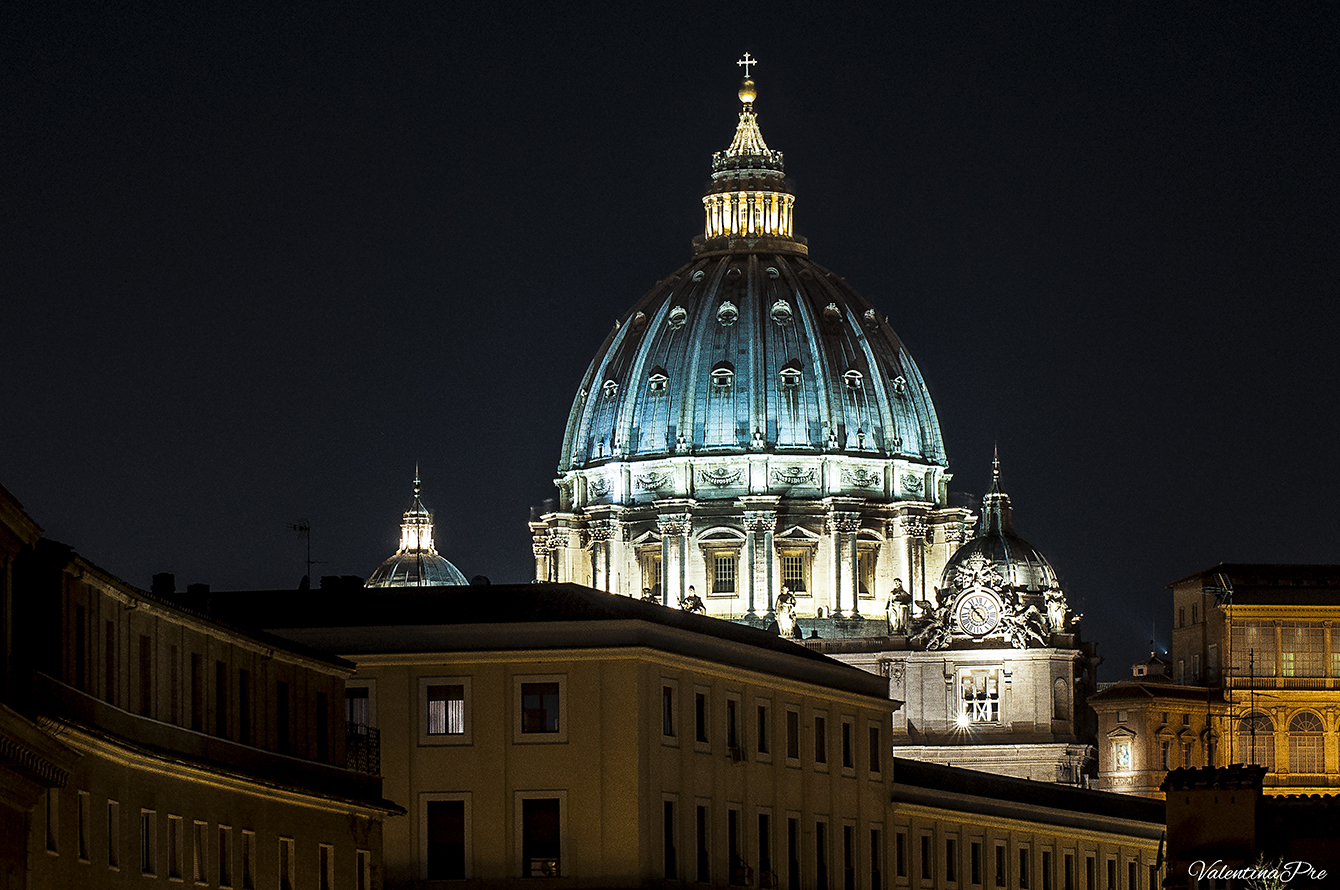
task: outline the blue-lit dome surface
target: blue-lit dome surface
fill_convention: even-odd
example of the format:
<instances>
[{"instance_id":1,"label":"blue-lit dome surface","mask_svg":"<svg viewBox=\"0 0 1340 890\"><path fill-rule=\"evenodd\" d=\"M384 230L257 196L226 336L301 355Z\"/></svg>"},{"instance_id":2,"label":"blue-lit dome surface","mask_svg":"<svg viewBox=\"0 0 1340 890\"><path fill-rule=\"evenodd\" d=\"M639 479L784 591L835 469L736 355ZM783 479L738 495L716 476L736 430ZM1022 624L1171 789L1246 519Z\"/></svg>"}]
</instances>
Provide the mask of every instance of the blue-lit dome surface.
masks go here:
<instances>
[{"instance_id":1,"label":"blue-lit dome surface","mask_svg":"<svg viewBox=\"0 0 1340 890\"><path fill-rule=\"evenodd\" d=\"M727 455L761 451L802 454L841 452L856 457L909 459L915 463L945 465L945 454L936 413L918 368L885 318L851 286L801 253L775 242L757 253L704 251L645 295L611 332L588 369L570 414L560 472L592 467L611 461L686 455Z\"/></svg>"}]
</instances>

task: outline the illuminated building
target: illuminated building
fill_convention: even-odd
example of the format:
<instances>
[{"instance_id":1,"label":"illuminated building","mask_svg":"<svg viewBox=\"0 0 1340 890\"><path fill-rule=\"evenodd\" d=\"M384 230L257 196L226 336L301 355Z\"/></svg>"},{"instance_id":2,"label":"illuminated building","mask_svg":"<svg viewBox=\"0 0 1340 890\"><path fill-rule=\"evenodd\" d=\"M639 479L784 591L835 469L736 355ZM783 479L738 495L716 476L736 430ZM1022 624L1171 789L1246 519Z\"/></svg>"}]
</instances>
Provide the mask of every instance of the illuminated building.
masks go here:
<instances>
[{"instance_id":1,"label":"illuminated building","mask_svg":"<svg viewBox=\"0 0 1340 890\"><path fill-rule=\"evenodd\" d=\"M6 776L4 818L11 819L14 791L23 791L17 831L3 835L4 867L11 868L12 845L22 844L21 868L8 871L7 888L144 886L147 879L220 887L343 886L368 890L381 886L382 820L401 809L383 798L374 763L351 770L341 707L352 664L257 632L245 631L181 607L166 593L140 591L58 544L26 534L17 552L5 552L5 586L9 634L7 706L0 710L0 775ZM40 733L13 733L16 712ZM5 531L22 530L14 515L4 515Z\"/></svg>"},{"instance_id":2,"label":"illuminated building","mask_svg":"<svg viewBox=\"0 0 1340 890\"><path fill-rule=\"evenodd\" d=\"M1172 643L1165 669L1127 678L1090 699L1099 719L1100 757L1099 788L1161 797L1160 785L1169 769L1254 764L1266 767L1262 782L1266 795L1335 794L1340 790L1340 752L1337 747L1340 710L1340 635L1333 627L1340 618L1340 566L1319 565L1221 564L1172 583Z\"/></svg>"},{"instance_id":3,"label":"illuminated building","mask_svg":"<svg viewBox=\"0 0 1340 890\"><path fill-rule=\"evenodd\" d=\"M1014 534L996 474L975 539L973 512L948 501L949 472L935 408L919 370L884 316L841 278L810 260L808 242L794 235L794 200L779 153L767 147L757 124L755 82L746 75L735 136L727 149L713 156L703 235L693 241L693 260L661 281L618 321L586 371L570 412L559 461L558 499L533 511L531 525L537 580L568 581L778 631L890 679L892 697L908 702L894 724L899 753L1049 781L1079 783L1092 767L1092 722L1083 701L1095 682L1093 649L1081 643L1059 582L1047 561Z\"/></svg>"}]
</instances>

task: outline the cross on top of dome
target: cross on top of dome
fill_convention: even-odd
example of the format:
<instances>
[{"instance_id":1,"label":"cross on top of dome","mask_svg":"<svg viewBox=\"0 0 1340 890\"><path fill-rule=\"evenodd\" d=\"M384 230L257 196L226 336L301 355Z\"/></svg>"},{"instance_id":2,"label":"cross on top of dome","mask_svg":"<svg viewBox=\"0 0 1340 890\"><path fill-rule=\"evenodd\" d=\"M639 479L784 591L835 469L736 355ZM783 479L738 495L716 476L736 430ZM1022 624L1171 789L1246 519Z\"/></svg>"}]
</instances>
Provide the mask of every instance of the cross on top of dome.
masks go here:
<instances>
[{"instance_id":1,"label":"cross on top of dome","mask_svg":"<svg viewBox=\"0 0 1340 890\"><path fill-rule=\"evenodd\" d=\"M746 79L750 77L750 66L758 64L757 60L752 57L749 52L746 52L742 58L737 61L737 65L743 67Z\"/></svg>"}]
</instances>

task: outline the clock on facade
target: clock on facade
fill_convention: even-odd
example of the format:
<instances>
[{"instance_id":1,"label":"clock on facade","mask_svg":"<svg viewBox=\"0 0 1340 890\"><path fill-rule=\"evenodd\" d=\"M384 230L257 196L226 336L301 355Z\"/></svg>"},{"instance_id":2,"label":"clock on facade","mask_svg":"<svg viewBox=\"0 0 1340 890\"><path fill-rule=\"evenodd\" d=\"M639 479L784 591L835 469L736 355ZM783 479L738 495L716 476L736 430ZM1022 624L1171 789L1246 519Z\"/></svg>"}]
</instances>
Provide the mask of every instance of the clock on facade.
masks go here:
<instances>
[{"instance_id":1,"label":"clock on facade","mask_svg":"<svg viewBox=\"0 0 1340 890\"><path fill-rule=\"evenodd\" d=\"M996 628L1000 620L1000 603L993 595L982 592L973 592L962 598L956 610L957 620L960 627L966 634L976 637L984 636Z\"/></svg>"}]
</instances>

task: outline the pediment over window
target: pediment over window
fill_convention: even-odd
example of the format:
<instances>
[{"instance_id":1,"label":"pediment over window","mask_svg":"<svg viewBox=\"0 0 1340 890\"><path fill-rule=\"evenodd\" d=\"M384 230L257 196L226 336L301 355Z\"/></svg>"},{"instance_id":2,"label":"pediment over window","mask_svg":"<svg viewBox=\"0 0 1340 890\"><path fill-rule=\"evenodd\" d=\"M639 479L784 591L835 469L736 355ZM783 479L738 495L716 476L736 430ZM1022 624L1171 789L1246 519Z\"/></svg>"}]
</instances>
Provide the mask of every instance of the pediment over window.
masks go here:
<instances>
[{"instance_id":1,"label":"pediment over window","mask_svg":"<svg viewBox=\"0 0 1340 890\"><path fill-rule=\"evenodd\" d=\"M1137 733L1130 729L1124 726L1120 726L1106 733L1108 738L1114 740L1120 740L1125 739L1130 740L1137 737Z\"/></svg>"}]
</instances>

